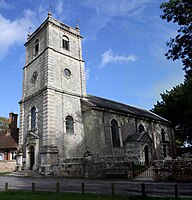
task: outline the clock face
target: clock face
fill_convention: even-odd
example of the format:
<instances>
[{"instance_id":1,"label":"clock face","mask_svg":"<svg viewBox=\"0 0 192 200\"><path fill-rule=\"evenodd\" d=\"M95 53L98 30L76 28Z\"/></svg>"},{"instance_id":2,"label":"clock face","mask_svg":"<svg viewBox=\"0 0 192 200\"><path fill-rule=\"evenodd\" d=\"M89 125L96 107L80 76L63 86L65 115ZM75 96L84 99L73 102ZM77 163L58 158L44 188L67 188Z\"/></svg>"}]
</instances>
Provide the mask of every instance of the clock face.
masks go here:
<instances>
[{"instance_id":1,"label":"clock face","mask_svg":"<svg viewBox=\"0 0 192 200\"><path fill-rule=\"evenodd\" d=\"M32 75L31 80L33 83L37 80L38 75L37 71L34 71Z\"/></svg>"},{"instance_id":2,"label":"clock face","mask_svg":"<svg viewBox=\"0 0 192 200\"><path fill-rule=\"evenodd\" d=\"M69 78L71 75L71 71L67 68L65 68L64 71L64 75Z\"/></svg>"}]
</instances>

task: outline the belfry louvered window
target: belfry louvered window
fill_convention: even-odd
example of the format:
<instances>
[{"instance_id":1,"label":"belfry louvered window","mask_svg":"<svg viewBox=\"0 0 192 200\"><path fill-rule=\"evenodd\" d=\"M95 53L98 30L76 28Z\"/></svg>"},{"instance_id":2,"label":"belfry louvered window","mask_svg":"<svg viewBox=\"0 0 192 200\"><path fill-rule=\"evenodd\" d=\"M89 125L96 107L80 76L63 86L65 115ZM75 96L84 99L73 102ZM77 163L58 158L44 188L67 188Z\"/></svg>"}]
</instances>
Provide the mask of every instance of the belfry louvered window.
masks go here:
<instances>
[{"instance_id":1,"label":"belfry louvered window","mask_svg":"<svg viewBox=\"0 0 192 200\"><path fill-rule=\"evenodd\" d=\"M35 41L35 47L33 48L35 48L34 52L36 56L39 52L39 39L38 39L36 40Z\"/></svg>"},{"instance_id":2,"label":"belfry louvered window","mask_svg":"<svg viewBox=\"0 0 192 200\"><path fill-rule=\"evenodd\" d=\"M63 36L62 41L62 47L67 50L69 50L69 40L67 36Z\"/></svg>"}]
</instances>

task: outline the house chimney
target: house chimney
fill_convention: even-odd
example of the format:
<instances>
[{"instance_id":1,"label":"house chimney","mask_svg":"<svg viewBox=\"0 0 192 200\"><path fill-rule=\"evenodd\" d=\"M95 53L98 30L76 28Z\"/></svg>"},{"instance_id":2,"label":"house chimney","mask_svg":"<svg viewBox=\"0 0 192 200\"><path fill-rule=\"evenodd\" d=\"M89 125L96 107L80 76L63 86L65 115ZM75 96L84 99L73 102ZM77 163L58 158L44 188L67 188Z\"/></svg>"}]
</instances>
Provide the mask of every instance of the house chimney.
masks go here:
<instances>
[{"instance_id":1,"label":"house chimney","mask_svg":"<svg viewBox=\"0 0 192 200\"><path fill-rule=\"evenodd\" d=\"M9 112L9 129L16 129L17 127L17 122L18 114L14 114L12 111L10 114Z\"/></svg>"}]
</instances>

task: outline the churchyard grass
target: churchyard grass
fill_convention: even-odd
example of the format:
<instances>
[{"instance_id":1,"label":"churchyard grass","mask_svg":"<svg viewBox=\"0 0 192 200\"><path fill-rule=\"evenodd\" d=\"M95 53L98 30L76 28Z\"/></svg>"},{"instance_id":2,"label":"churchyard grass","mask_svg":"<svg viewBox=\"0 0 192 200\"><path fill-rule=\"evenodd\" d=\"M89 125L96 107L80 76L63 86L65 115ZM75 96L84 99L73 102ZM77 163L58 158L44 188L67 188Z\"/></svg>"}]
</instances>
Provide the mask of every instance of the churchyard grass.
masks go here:
<instances>
[{"instance_id":1,"label":"churchyard grass","mask_svg":"<svg viewBox=\"0 0 192 200\"><path fill-rule=\"evenodd\" d=\"M68 200L139 200L143 198L140 196L116 196L104 195L84 194L85 195L79 194L62 193L46 192L37 192L17 191L9 191L11 190L7 191L0 192L0 199L3 200L35 200L63 200L61 199ZM148 200L171 200L175 198L158 198L146 197L143 199ZM180 199L184 200L185 199L179 198Z\"/></svg>"}]
</instances>

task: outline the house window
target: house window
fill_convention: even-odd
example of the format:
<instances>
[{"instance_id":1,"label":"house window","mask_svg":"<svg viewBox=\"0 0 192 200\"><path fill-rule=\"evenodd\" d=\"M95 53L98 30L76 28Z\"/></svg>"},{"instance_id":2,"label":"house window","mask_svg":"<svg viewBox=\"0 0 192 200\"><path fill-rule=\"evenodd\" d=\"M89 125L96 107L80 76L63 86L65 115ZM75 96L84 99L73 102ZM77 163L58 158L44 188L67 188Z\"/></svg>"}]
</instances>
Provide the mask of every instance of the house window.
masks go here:
<instances>
[{"instance_id":1,"label":"house window","mask_svg":"<svg viewBox=\"0 0 192 200\"><path fill-rule=\"evenodd\" d=\"M12 156L12 160L15 160L16 158L16 152L11 152Z\"/></svg>"},{"instance_id":2,"label":"house window","mask_svg":"<svg viewBox=\"0 0 192 200\"><path fill-rule=\"evenodd\" d=\"M113 147L120 147L120 141L119 130L118 123L114 118L111 122L111 127L112 135Z\"/></svg>"},{"instance_id":3,"label":"house window","mask_svg":"<svg viewBox=\"0 0 192 200\"><path fill-rule=\"evenodd\" d=\"M161 137L163 143L165 140L165 134L164 129L161 129Z\"/></svg>"},{"instance_id":4,"label":"house window","mask_svg":"<svg viewBox=\"0 0 192 200\"><path fill-rule=\"evenodd\" d=\"M36 108L34 107L32 107L31 112L31 130L35 130L36 128Z\"/></svg>"},{"instance_id":5,"label":"house window","mask_svg":"<svg viewBox=\"0 0 192 200\"><path fill-rule=\"evenodd\" d=\"M141 123L138 127L139 134L140 133L141 133L145 131L145 129L143 125Z\"/></svg>"},{"instance_id":6,"label":"house window","mask_svg":"<svg viewBox=\"0 0 192 200\"><path fill-rule=\"evenodd\" d=\"M4 160L4 154L2 153L0 153L0 161L3 160Z\"/></svg>"},{"instance_id":7,"label":"house window","mask_svg":"<svg viewBox=\"0 0 192 200\"><path fill-rule=\"evenodd\" d=\"M35 55L37 55L39 51L39 39L38 39L36 40L35 41L35 48L34 50L35 52L34 51Z\"/></svg>"},{"instance_id":8,"label":"house window","mask_svg":"<svg viewBox=\"0 0 192 200\"><path fill-rule=\"evenodd\" d=\"M74 121L72 117L71 116L67 116L66 119L66 133L74 133Z\"/></svg>"},{"instance_id":9,"label":"house window","mask_svg":"<svg viewBox=\"0 0 192 200\"><path fill-rule=\"evenodd\" d=\"M64 36L63 35L62 42L62 46L64 49L69 50L69 41L68 37Z\"/></svg>"}]
</instances>

